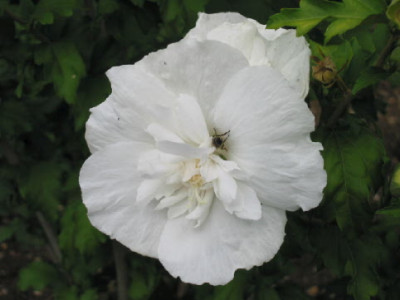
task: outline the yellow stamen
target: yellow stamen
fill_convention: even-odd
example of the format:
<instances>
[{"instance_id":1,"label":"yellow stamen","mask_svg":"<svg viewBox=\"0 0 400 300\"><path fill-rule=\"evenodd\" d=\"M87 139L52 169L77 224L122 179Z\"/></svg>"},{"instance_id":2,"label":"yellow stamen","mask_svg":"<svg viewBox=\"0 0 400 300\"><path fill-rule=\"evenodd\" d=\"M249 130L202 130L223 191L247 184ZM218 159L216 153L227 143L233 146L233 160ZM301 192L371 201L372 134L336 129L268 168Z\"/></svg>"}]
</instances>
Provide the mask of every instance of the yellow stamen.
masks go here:
<instances>
[{"instance_id":1,"label":"yellow stamen","mask_svg":"<svg viewBox=\"0 0 400 300\"><path fill-rule=\"evenodd\" d=\"M204 181L201 175L199 174L197 174L193 176L189 179L190 184L191 184L196 187L201 187L204 183Z\"/></svg>"}]
</instances>

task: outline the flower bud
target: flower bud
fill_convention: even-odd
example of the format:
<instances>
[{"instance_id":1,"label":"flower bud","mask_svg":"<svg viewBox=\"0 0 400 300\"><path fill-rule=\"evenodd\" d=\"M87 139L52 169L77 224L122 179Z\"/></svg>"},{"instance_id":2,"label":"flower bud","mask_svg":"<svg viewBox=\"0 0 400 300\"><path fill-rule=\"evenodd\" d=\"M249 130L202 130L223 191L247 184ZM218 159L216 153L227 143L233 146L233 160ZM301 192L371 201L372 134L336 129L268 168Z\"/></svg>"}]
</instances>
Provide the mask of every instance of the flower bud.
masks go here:
<instances>
[{"instance_id":1,"label":"flower bud","mask_svg":"<svg viewBox=\"0 0 400 300\"><path fill-rule=\"evenodd\" d=\"M330 57L324 57L324 59L320 61L316 65L312 67L312 77L321 82L328 87L332 86L336 80L337 72L336 66Z\"/></svg>"}]
</instances>

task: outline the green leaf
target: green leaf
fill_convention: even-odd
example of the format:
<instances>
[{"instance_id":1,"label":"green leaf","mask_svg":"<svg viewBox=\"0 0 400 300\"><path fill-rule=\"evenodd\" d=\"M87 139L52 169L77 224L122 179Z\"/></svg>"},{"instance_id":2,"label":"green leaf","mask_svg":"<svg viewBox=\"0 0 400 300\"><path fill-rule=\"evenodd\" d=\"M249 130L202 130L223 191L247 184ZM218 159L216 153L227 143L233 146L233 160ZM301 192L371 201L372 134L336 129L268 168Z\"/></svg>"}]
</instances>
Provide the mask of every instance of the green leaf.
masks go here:
<instances>
[{"instance_id":1,"label":"green leaf","mask_svg":"<svg viewBox=\"0 0 400 300\"><path fill-rule=\"evenodd\" d=\"M156 288L161 278L160 272L156 264L150 262L145 260L140 260L135 256L130 258L130 269L132 270L130 273L131 281L129 287L128 294L132 300L142 300L149 299L152 295Z\"/></svg>"},{"instance_id":2,"label":"green leaf","mask_svg":"<svg viewBox=\"0 0 400 300\"><path fill-rule=\"evenodd\" d=\"M330 57L336 65L337 70L343 69L343 71L348 64L352 61L353 57L353 50L351 44L346 40L339 44L324 46L310 40L309 44L312 51L313 56L319 57L322 60L321 52L326 56Z\"/></svg>"},{"instance_id":3,"label":"green leaf","mask_svg":"<svg viewBox=\"0 0 400 300\"><path fill-rule=\"evenodd\" d=\"M52 73L55 88L58 95L66 100L70 104L74 103L76 99L76 93L81 79L86 75L85 64L80 54L74 44L70 42L60 42L52 45L52 52L55 60L53 64Z\"/></svg>"},{"instance_id":4,"label":"green leaf","mask_svg":"<svg viewBox=\"0 0 400 300\"><path fill-rule=\"evenodd\" d=\"M336 276L340 277L343 276L344 270L344 265L349 255L348 246L343 234L336 226L328 226L330 227L317 228L313 228L310 234L310 238L312 239L314 245L317 250L319 255L321 256L325 266Z\"/></svg>"},{"instance_id":5,"label":"green leaf","mask_svg":"<svg viewBox=\"0 0 400 300\"><path fill-rule=\"evenodd\" d=\"M392 21L400 28L400 0L392 0L391 4L388 7L386 13L387 17Z\"/></svg>"},{"instance_id":6,"label":"green leaf","mask_svg":"<svg viewBox=\"0 0 400 300\"><path fill-rule=\"evenodd\" d=\"M394 206L390 206L383 209L378 210L377 213L378 214L391 216L396 218L400 218L400 204L398 204Z\"/></svg>"},{"instance_id":7,"label":"green leaf","mask_svg":"<svg viewBox=\"0 0 400 300\"><path fill-rule=\"evenodd\" d=\"M72 286L66 287L68 286L64 286L61 288L56 290L55 297L55 299L60 300L74 300L79 299L78 296L78 290L77 286Z\"/></svg>"},{"instance_id":8,"label":"green leaf","mask_svg":"<svg viewBox=\"0 0 400 300\"><path fill-rule=\"evenodd\" d=\"M397 165L393 173L390 185L390 191L392 195L396 197L400 197L400 165Z\"/></svg>"},{"instance_id":9,"label":"green leaf","mask_svg":"<svg viewBox=\"0 0 400 300\"><path fill-rule=\"evenodd\" d=\"M54 15L59 16L67 17L72 16L74 10L77 6L77 0L40 0L36 6L33 14L33 18L40 22L42 24L52 24L54 21Z\"/></svg>"},{"instance_id":10,"label":"green leaf","mask_svg":"<svg viewBox=\"0 0 400 300\"><path fill-rule=\"evenodd\" d=\"M257 294L256 300L280 300L279 294L278 294L276 290L272 288L267 286L263 286Z\"/></svg>"},{"instance_id":11,"label":"green leaf","mask_svg":"<svg viewBox=\"0 0 400 300\"><path fill-rule=\"evenodd\" d=\"M130 0L130 2L136 6L141 7L143 7L145 0Z\"/></svg>"},{"instance_id":12,"label":"green leaf","mask_svg":"<svg viewBox=\"0 0 400 300\"><path fill-rule=\"evenodd\" d=\"M287 9L282 9L280 13L272 16L268 22L268 28L276 29L285 26L293 26L297 28L297 35L304 35L324 20L331 17L333 20L327 28L325 34L325 42L327 42L333 37L343 33L357 26L365 19L371 15L379 14L383 12L385 6L383 2L379 0L343 0L343 2L320 0L301 0L299 8Z\"/></svg>"},{"instance_id":13,"label":"green leaf","mask_svg":"<svg viewBox=\"0 0 400 300\"><path fill-rule=\"evenodd\" d=\"M205 5L211 0L183 0L183 3L187 10L195 12L204 11L205 7Z\"/></svg>"},{"instance_id":14,"label":"green leaf","mask_svg":"<svg viewBox=\"0 0 400 300\"><path fill-rule=\"evenodd\" d=\"M370 221L372 212L369 206L369 201L375 191L379 186L382 180L382 169L385 156L385 150L381 139L379 138L367 128L363 127L357 128L358 124L353 124L353 129L349 128L341 130L337 129L333 130L318 130L316 138L323 143L324 149L322 153L328 177L327 185L324 191L324 203L333 203L335 210L335 218L340 228L351 234L356 230L365 227Z\"/></svg>"},{"instance_id":15,"label":"green leaf","mask_svg":"<svg viewBox=\"0 0 400 300\"><path fill-rule=\"evenodd\" d=\"M134 272L132 278L133 276L133 278L129 287L128 295L134 300L140 300L149 299L153 292L156 287L157 281L158 283L158 278L157 273L152 274L152 276L149 276L149 274L143 274L143 272Z\"/></svg>"},{"instance_id":16,"label":"green leaf","mask_svg":"<svg viewBox=\"0 0 400 300\"><path fill-rule=\"evenodd\" d=\"M19 289L24 291L31 287L35 290L41 290L58 279L60 274L58 272L54 267L47 263L38 261L32 263L20 271L18 285Z\"/></svg>"},{"instance_id":17,"label":"green leaf","mask_svg":"<svg viewBox=\"0 0 400 300\"><path fill-rule=\"evenodd\" d=\"M352 89L352 94L356 94L363 89L379 82L384 79L387 75L386 73L381 71L381 70L371 67L361 73L359 77L357 79Z\"/></svg>"},{"instance_id":18,"label":"green leaf","mask_svg":"<svg viewBox=\"0 0 400 300\"><path fill-rule=\"evenodd\" d=\"M318 0L301 0L299 8L283 8L280 13L271 16L267 24L267 28L276 29L285 26L292 26L297 28L297 33L299 36L305 34L320 23L322 21L331 15L335 11L339 9L340 3L330 1Z\"/></svg>"},{"instance_id":19,"label":"green leaf","mask_svg":"<svg viewBox=\"0 0 400 300\"><path fill-rule=\"evenodd\" d=\"M0 229L0 243L7 240L12 237L15 233L23 227L22 221L19 219L14 219L13 221L6 225L1 226Z\"/></svg>"},{"instance_id":20,"label":"green leaf","mask_svg":"<svg viewBox=\"0 0 400 300\"><path fill-rule=\"evenodd\" d=\"M346 272L348 275L353 276L348 286L348 292L352 294L355 300L370 300L372 297L377 295L380 289L379 278L377 273L377 269L381 262L387 251L379 238L373 236L369 236L362 239L355 240L351 247L352 256L345 266Z\"/></svg>"},{"instance_id":21,"label":"green leaf","mask_svg":"<svg viewBox=\"0 0 400 300\"><path fill-rule=\"evenodd\" d=\"M5 137L10 136L17 135L24 132L28 132L32 130L32 125L30 119L30 114L27 107L21 102L15 101L9 101L0 103L0 137L4 138Z\"/></svg>"},{"instance_id":22,"label":"green leaf","mask_svg":"<svg viewBox=\"0 0 400 300\"><path fill-rule=\"evenodd\" d=\"M92 289L88 289L90 290L87 290L81 295L80 300L94 300L98 299L98 296L96 290Z\"/></svg>"},{"instance_id":23,"label":"green leaf","mask_svg":"<svg viewBox=\"0 0 400 300\"><path fill-rule=\"evenodd\" d=\"M113 0L100 0L98 4L98 12L101 14L109 14L119 9L119 3Z\"/></svg>"},{"instance_id":24,"label":"green leaf","mask_svg":"<svg viewBox=\"0 0 400 300\"><path fill-rule=\"evenodd\" d=\"M400 62L400 47L396 47L392 52L390 56L390 58L393 62L394 61L399 64Z\"/></svg>"},{"instance_id":25,"label":"green leaf","mask_svg":"<svg viewBox=\"0 0 400 300\"><path fill-rule=\"evenodd\" d=\"M396 87L400 85L400 71L396 71L390 75L387 79L390 83L392 86Z\"/></svg>"},{"instance_id":26,"label":"green leaf","mask_svg":"<svg viewBox=\"0 0 400 300\"><path fill-rule=\"evenodd\" d=\"M26 176L20 180L20 194L33 205L34 209L38 209L53 219L57 217L58 206L60 202L61 184L61 176L63 172L63 166L55 162L39 162L34 165L26 172Z\"/></svg>"},{"instance_id":27,"label":"green leaf","mask_svg":"<svg viewBox=\"0 0 400 300\"><path fill-rule=\"evenodd\" d=\"M224 286L219 286L215 288L215 290L213 300L240 300L244 299L244 293L247 280L246 273L244 272L240 271L236 272L233 280Z\"/></svg>"},{"instance_id":28,"label":"green leaf","mask_svg":"<svg viewBox=\"0 0 400 300\"><path fill-rule=\"evenodd\" d=\"M77 94L77 101L74 107L75 117L75 129L78 130L83 128L89 116L89 109L99 104L105 100L107 96L111 93L111 88L109 80L104 75L98 77L94 77L94 76L86 78L82 81Z\"/></svg>"},{"instance_id":29,"label":"green leaf","mask_svg":"<svg viewBox=\"0 0 400 300\"><path fill-rule=\"evenodd\" d=\"M332 15L336 20L331 23L328 27L325 33L326 41L327 42L333 37L337 35L341 34L357 26L364 20L369 16L379 14L383 12L385 8L384 2L379 0L343 0L343 4L341 8Z\"/></svg>"},{"instance_id":30,"label":"green leaf","mask_svg":"<svg viewBox=\"0 0 400 300\"><path fill-rule=\"evenodd\" d=\"M82 254L88 254L94 251L102 243L106 240L106 237L90 224L85 207L81 201L74 201L66 207L61 220L61 231L59 237L59 244L61 248L65 250L76 249Z\"/></svg>"}]
</instances>

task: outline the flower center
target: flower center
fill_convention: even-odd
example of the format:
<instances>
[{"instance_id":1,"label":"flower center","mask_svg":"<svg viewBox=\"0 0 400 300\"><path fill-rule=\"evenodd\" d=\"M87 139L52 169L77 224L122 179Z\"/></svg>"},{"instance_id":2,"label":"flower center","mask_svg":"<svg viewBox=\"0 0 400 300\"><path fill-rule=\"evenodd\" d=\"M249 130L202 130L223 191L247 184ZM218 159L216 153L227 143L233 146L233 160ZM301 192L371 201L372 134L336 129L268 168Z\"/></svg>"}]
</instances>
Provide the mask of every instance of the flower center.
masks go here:
<instances>
[{"instance_id":1,"label":"flower center","mask_svg":"<svg viewBox=\"0 0 400 300\"><path fill-rule=\"evenodd\" d=\"M228 205L233 205L237 190L236 180L233 175L233 171L239 169L236 163L226 159L227 149L225 144L229 137L230 131L218 131L214 128L214 134L210 134L202 111L197 102L193 97L181 94L177 100L177 105L171 114L175 120L166 124L151 123L146 130L155 140L155 149L144 153L139 160L138 170L142 173L143 181L138 189L137 201L160 201L155 209L167 209L168 218L184 217L194 221L194 226L200 226L206 219L212 206L213 201L217 199ZM232 213L234 209L226 209Z\"/></svg>"},{"instance_id":2,"label":"flower center","mask_svg":"<svg viewBox=\"0 0 400 300\"><path fill-rule=\"evenodd\" d=\"M196 188L200 188L204 183L204 180L200 174L195 174L197 175L193 175L189 180L189 181L192 186Z\"/></svg>"}]
</instances>

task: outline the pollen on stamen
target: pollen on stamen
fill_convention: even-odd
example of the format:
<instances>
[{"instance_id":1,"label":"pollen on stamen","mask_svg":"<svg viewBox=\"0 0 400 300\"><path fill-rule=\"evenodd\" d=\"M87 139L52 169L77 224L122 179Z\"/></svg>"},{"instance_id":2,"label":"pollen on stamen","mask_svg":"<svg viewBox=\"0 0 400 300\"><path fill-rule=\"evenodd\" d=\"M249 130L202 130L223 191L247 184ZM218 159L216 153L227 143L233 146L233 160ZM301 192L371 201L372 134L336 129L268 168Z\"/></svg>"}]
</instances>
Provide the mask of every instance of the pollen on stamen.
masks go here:
<instances>
[{"instance_id":1,"label":"pollen on stamen","mask_svg":"<svg viewBox=\"0 0 400 300\"><path fill-rule=\"evenodd\" d=\"M202 186L204 184L204 180L202 176L199 174L195 174L197 175L193 175L189 180L189 183L193 186L198 188Z\"/></svg>"}]
</instances>

